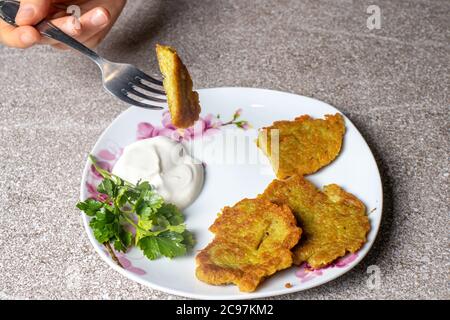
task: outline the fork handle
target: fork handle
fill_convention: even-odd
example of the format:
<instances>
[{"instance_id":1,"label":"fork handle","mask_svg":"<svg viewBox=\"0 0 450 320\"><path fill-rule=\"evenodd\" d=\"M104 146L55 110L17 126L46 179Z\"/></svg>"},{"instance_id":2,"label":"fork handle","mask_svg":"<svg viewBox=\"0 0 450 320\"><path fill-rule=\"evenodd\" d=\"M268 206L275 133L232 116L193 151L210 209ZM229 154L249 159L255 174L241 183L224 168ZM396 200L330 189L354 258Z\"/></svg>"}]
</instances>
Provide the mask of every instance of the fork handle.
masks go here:
<instances>
[{"instance_id":1,"label":"fork handle","mask_svg":"<svg viewBox=\"0 0 450 320\"><path fill-rule=\"evenodd\" d=\"M54 25L54 24L47 20L43 20L35 26L38 31L43 35L47 37L58 41L76 50L90 58L93 61L100 66L105 60L95 52L81 43L65 33Z\"/></svg>"}]
</instances>

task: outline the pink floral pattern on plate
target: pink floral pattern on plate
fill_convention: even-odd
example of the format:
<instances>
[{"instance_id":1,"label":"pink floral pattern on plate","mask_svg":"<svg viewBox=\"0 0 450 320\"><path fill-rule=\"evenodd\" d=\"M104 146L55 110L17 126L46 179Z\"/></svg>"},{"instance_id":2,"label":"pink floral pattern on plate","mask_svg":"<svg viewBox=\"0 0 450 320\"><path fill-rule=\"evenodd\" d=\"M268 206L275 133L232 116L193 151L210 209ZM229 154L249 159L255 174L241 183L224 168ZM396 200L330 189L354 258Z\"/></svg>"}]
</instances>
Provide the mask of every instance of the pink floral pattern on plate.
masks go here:
<instances>
[{"instance_id":1,"label":"pink floral pattern on plate","mask_svg":"<svg viewBox=\"0 0 450 320\"><path fill-rule=\"evenodd\" d=\"M343 257L337 260L328 266L323 268L317 269L312 268L308 263L304 263L296 270L295 275L299 278L301 283L307 282L319 276L323 275L326 269L337 268L343 268L349 266L358 256L357 252Z\"/></svg>"},{"instance_id":2,"label":"pink floral pattern on plate","mask_svg":"<svg viewBox=\"0 0 450 320\"><path fill-rule=\"evenodd\" d=\"M231 120L226 122L222 122L219 115L215 116L212 114L208 114L205 116L200 118L192 127L182 130L176 128L171 121L170 113L166 110L163 114L160 127L147 122L138 123L136 139L139 140L160 136L165 136L177 141L189 141L200 137L209 136L219 132L221 128L230 125L234 125L239 128L246 130L251 127L248 121L240 120L242 109L239 109L235 111Z\"/></svg>"},{"instance_id":3,"label":"pink floral pattern on plate","mask_svg":"<svg viewBox=\"0 0 450 320\"><path fill-rule=\"evenodd\" d=\"M115 252L115 254L123 268L124 269L129 271L137 275L143 275L147 274L147 272L141 268L135 266L134 267L132 262L124 253L120 252ZM109 257L109 253L105 250L104 249L105 255L106 253Z\"/></svg>"},{"instance_id":4,"label":"pink floral pattern on plate","mask_svg":"<svg viewBox=\"0 0 450 320\"><path fill-rule=\"evenodd\" d=\"M110 148L100 150L95 156L98 161L97 163L101 168L111 172L114 165L122 153L124 149L115 147L115 148L110 147ZM97 191L97 186L102 178L93 165L91 165L86 185L87 192L90 198L95 199L101 201L105 200L106 196L102 194Z\"/></svg>"}]
</instances>

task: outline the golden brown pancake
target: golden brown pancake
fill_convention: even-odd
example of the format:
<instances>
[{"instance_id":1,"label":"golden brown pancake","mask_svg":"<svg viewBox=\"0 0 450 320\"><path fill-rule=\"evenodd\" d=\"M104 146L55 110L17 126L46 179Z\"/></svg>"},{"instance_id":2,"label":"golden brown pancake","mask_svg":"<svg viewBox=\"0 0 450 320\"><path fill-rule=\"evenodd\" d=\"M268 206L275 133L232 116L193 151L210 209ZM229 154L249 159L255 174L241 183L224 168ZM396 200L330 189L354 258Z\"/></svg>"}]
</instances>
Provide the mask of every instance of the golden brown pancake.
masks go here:
<instances>
[{"instance_id":1,"label":"golden brown pancake","mask_svg":"<svg viewBox=\"0 0 450 320\"><path fill-rule=\"evenodd\" d=\"M313 184L302 177L296 175L284 180L274 180L260 197L279 205L287 205L296 216L303 233L300 242L294 249L294 264L300 264L307 261L313 268L320 268L329 264L338 258L343 256L348 252L355 252L362 247L366 240L366 236L371 227L364 204L352 194L348 193L336 184L331 184L324 187L323 192L316 188Z\"/></svg>"},{"instance_id":2,"label":"golden brown pancake","mask_svg":"<svg viewBox=\"0 0 450 320\"><path fill-rule=\"evenodd\" d=\"M269 157L277 177L281 179L297 174L302 175L314 173L334 160L340 152L345 131L345 126L343 117L339 114L333 115L326 115L324 119L314 119L307 115L300 116L293 121L280 121L274 122L272 126L262 128L259 133L257 144L260 149Z\"/></svg>"},{"instance_id":3,"label":"golden brown pancake","mask_svg":"<svg viewBox=\"0 0 450 320\"><path fill-rule=\"evenodd\" d=\"M173 125L178 128L187 128L193 125L198 120L201 109L199 103L198 93L192 90L193 88L193 84L191 78L187 69L174 49L168 46L164 46L157 44L156 47L156 51L160 69L164 77L163 83L166 92L169 109L171 116Z\"/></svg>"},{"instance_id":4,"label":"golden brown pancake","mask_svg":"<svg viewBox=\"0 0 450 320\"><path fill-rule=\"evenodd\" d=\"M290 250L297 244L302 230L297 227L295 217L287 206L279 206L263 199L244 199L232 207L225 207L210 229L215 235L214 240L196 256L197 265L196 274L197 278L209 284L217 285L236 284L242 292L253 292L264 278L292 265L292 254Z\"/></svg>"}]
</instances>

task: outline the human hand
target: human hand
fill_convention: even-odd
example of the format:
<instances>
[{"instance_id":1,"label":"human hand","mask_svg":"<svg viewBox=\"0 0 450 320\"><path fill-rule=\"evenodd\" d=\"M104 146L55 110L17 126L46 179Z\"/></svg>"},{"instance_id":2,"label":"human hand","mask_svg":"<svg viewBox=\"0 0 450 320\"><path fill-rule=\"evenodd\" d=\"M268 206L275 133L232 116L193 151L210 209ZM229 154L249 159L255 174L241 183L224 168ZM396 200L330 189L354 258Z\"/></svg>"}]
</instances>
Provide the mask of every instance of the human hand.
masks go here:
<instances>
[{"instance_id":1,"label":"human hand","mask_svg":"<svg viewBox=\"0 0 450 320\"><path fill-rule=\"evenodd\" d=\"M119 16L127 0L83 0L79 1L73 0L20 0L20 8L16 18L16 23L19 27L12 26L0 19L0 43L10 47L21 48L27 48L37 44L48 44L60 49L65 49L65 46L54 40L43 37L40 34L33 26L45 18L49 19L56 26L69 35L91 48L99 44L107 34ZM72 16L67 16L66 9L71 5L78 5L81 11L81 15L79 18Z\"/></svg>"}]
</instances>

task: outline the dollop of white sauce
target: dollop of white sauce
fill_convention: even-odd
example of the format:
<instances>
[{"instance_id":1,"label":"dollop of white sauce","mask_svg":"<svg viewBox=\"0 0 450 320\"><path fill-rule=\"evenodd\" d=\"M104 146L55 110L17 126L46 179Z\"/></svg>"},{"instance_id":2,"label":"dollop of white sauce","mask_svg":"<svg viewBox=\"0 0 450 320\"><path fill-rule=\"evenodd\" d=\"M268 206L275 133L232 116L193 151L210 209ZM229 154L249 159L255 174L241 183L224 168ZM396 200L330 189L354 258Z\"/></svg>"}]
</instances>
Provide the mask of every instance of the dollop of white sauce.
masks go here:
<instances>
[{"instance_id":1,"label":"dollop of white sauce","mask_svg":"<svg viewBox=\"0 0 450 320\"><path fill-rule=\"evenodd\" d=\"M172 203L182 210L190 205L198 196L203 186L204 178L204 170L203 165L190 156L183 145L166 137L160 136L135 142L125 147L123 153L115 165L112 171L114 174L127 181L135 184L140 180L149 182L164 199L168 203Z\"/></svg>"}]
</instances>

